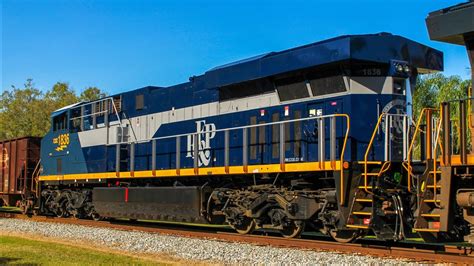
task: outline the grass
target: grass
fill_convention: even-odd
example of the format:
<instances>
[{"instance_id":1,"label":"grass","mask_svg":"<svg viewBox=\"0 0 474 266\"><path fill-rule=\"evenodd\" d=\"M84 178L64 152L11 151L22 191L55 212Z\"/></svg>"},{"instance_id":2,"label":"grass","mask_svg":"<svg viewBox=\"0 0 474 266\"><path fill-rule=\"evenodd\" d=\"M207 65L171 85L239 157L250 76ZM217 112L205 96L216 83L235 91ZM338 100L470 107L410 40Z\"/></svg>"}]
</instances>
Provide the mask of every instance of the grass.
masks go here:
<instances>
[{"instance_id":1,"label":"grass","mask_svg":"<svg viewBox=\"0 0 474 266\"><path fill-rule=\"evenodd\" d=\"M108 253L105 251L101 251L64 244L60 244L41 240L32 240L18 237L8 236L0 236L0 265L10 264L23 265L160 265L160 263L155 261L142 259L120 254Z\"/></svg>"}]
</instances>

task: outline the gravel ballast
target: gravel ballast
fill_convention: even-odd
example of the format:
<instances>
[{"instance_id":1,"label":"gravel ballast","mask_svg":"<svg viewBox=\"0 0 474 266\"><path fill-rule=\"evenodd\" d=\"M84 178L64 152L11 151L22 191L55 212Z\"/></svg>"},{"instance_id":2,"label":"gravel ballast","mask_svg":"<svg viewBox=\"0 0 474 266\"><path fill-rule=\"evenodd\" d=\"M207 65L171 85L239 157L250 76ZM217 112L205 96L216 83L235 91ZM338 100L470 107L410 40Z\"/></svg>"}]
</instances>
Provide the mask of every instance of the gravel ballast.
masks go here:
<instances>
[{"instance_id":1,"label":"gravel ballast","mask_svg":"<svg viewBox=\"0 0 474 266\"><path fill-rule=\"evenodd\" d=\"M328 264L348 264L352 265L367 264L404 264L404 261L393 259L372 257L353 254L342 254L331 252L323 252L295 249L261 246L239 243L233 243L215 240L191 238L153 233L130 231L66 224L38 222L16 219L0 219L0 233L24 233L53 238L73 241L80 240L98 246L134 253L166 254L180 259L215 263L234 264L276 264L280 265L295 264L301 265Z\"/></svg>"}]
</instances>

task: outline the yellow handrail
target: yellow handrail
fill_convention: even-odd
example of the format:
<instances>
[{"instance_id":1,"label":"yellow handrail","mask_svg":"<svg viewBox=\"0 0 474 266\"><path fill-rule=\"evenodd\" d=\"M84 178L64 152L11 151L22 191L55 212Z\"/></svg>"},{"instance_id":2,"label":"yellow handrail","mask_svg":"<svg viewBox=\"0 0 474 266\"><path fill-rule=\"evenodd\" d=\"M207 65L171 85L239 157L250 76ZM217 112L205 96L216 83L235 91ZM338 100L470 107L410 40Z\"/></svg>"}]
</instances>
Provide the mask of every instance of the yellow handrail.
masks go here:
<instances>
[{"instance_id":1,"label":"yellow handrail","mask_svg":"<svg viewBox=\"0 0 474 266\"><path fill-rule=\"evenodd\" d=\"M433 195L434 203L437 207L441 207L437 204L437 195L436 191L437 187L437 160L436 156L437 152L437 149L438 143L441 147L441 144L439 140L439 136L440 128L442 122L442 118L440 118L439 124L437 127L437 134L434 146L433 157L433 174L434 184L433 182L434 187L434 191ZM441 106L441 110L442 112L442 108Z\"/></svg>"},{"instance_id":2,"label":"yellow handrail","mask_svg":"<svg viewBox=\"0 0 474 266\"><path fill-rule=\"evenodd\" d=\"M438 109L432 108L423 108L417 121L417 122L414 134L407 153L407 158L408 184L408 191L411 192L411 178L412 174L411 159L412 149L413 149L416 138L417 133L420 131L420 125L423 118L423 114L428 110L434 111L438 111Z\"/></svg>"},{"instance_id":3,"label":"yellow handrail","mask_svg":"<svg viewBox=\"0 0 474 266\"><path fill-rule=\"evenodd\" d=\"M346 119L347 127L341 152L340 161L340 188L341 186L340 193L340 205L344 205L344 155L348 138L350 129L350 116L346 114L334 114L335 117L345 117Z\"/></svg>"},{"instance_id":4,"label":"yellow handrail","mask_svg":"<svg viewBox=\"0 0 474 266\"><path fill-rule=\"evenodd\" d=\"M367 182L369 181L367 180L368 174L368 155L370 151L374 140L381 122L383 117L388 113L382 113L379 117L376 125L373 132L367 148L366 151L364 158L364 189L368 194L372 194L368 189Z\"/></svg>"},{"instance_id":5,"label":"yellow handrail","mask_svg":"<svg viewBox=\"0 0 474 266\"><path fill-rule=\"evenodd\" d=\"M471 97L472 91L472 87L469 87L468 90L467 111L468 109L468 124L470 128L470 129L474 129L474 126L472 124L472 116L473 110L471 108L471 101L472 101Z\"/></svg>"}]
</instances>

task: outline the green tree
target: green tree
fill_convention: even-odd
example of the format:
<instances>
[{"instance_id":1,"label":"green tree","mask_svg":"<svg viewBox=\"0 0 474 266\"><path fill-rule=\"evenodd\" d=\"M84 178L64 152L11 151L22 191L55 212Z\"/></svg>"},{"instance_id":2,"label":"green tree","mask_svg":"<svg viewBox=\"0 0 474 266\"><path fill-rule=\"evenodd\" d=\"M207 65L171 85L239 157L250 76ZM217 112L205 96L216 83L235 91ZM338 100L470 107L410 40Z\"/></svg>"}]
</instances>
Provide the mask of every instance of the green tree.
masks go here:
<instances>
[{"instance_id":1,"label":"green tree","mask_svg":"<svg viewBox=\"0 0 474 266\"><path fill-rule=\"evenodd\" d=\"M28 79L24 85L24 88L19 88L12 86L12 91L4 91L1 96L0 103L0 139L13 138L24 136L41 136L43 132L40 119L40 111L42 107L41 100L41 91L34 87L32 79Z\"/></svg>"},{"instance_id":2,"label":"green tree","mask_svg":"<svg viewBox=\"0 0 474 266\"><path fill-rule=\"evenodd\" d=\"M73 104L78 102L79 100L74 91L69 85L68 83L61 82L57 82L50 91L46 92L45 96L45 100L48 104L48 108L51 112L65 106Z\"/></svg>"},{"instance_id":3,"label":"green tree","mask_svg":"<svg viewBox=\"0 0 474 266\"><path fill-rule=\"evenodd\" d=\"M32 79L28 79L22 88L18 88L13 85L11 90L6 90L1 94L0 105L0 139L7 139L28 136L43 136L49 131L51 121L50 116L52 112L62 107L82 101L88 101L98 99L107 95L96 87L88 87L78 97L69 84L64 82L58 82L49 90L44 93L35 87Z\"/></svg>"},{"instance_id":4,"label":"green tree","mask_svg":"<svg viewBox=\"0 0 474 266\"><path fill-rule=\"evenodd\" d=\"M431 107L439 109L442 102L446 102L453 101L450 105L450 112L453 132L452 137L455 150L459 145L459 102L454 101L455 100L466 99L468 95L467 93L471 83L471 80L463 80L458 76L445 76L439 72L435 74L427 75L418 78L417 85L413 94L413 113L415 121L420 115L422 109L426 107ZM415 148L415 153L418 152L419 147ZM435 116L439 117L439 113L434 113Z\"/></svg>"},{"instance_id":5,"label":"green tree","mask_svg":"<svg viewBox=\"0 0 474 266\"><path fill-rule=\"evenodd\" d=\"M413 94L413 108L414 116L418 117L421 111L425 107L439 108L440 104L443 102L467 98L467 90L470 85L470 80L463 80L458 76L445 76L440 73L422 76L418 78L417 85ZM453 104L452 109L452 116L458 114L458 109Z\"/></svg>"},{"instance_id":6,"label":"green tree","mask_svg":"<svg viewBox=\"0 0 474 266\"><path fill-rule=\"evenodd\" d=\"M80 94L79 99L82 101L92 101L97 100L101 98L104 98L107 94L96 87L88 87Z\"/></svg>"}]
</instances>

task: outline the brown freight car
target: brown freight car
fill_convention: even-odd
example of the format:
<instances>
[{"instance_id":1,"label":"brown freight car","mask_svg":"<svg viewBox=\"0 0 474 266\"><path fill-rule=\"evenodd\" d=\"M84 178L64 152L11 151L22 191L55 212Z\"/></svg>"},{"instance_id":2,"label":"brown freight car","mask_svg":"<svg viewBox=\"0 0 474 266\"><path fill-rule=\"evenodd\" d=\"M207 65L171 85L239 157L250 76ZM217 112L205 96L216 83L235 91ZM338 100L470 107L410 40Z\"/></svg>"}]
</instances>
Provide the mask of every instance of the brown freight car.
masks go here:
<instances>
[{"instance_id":1,"label":"brown freight car","mask_svg":"<svg viewBox=\"0 0 474 266\"><path fill-rule=\"evenodd\" d=\"M17 205L22 198L23 195L26 195L34 189L34 179L33 175L38 172L40 156L40 142L41 138L35 137L25 137L21 138L0 141L0 196L0 206L4 205L11 206Z\"/></svg>"}]
</instances>

